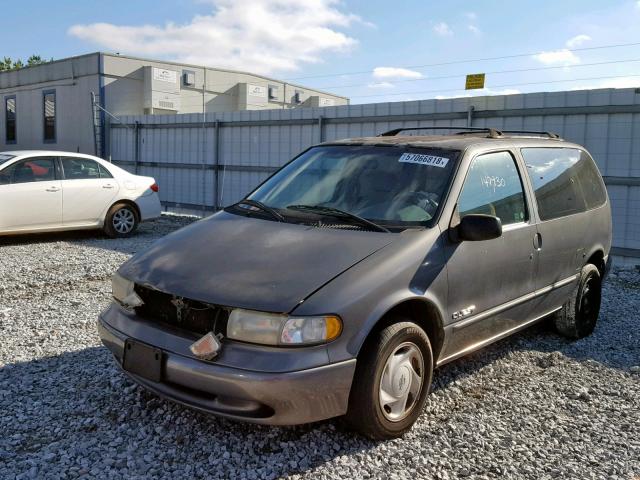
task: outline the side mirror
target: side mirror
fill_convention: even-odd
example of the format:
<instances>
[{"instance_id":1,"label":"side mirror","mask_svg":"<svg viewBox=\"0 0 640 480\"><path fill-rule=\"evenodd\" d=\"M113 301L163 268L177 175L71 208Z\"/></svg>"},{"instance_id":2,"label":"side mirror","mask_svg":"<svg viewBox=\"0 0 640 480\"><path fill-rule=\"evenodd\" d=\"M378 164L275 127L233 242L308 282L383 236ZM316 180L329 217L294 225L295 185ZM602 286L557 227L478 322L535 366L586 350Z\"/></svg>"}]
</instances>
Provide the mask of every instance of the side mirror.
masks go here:
<instances>
[{"instance_id":1,"label":"side mirror","mask_svg":"<svg viewBox=\"0 0 640 480\"><path fill-rule=\"evenodd\" d=\"M502 227L501 220L497 217L489 215L475 214L471 214L463 217L457 227L457 236L460 241L482 241L497 238L502 235Z\"/></svg>"}]
</instances>

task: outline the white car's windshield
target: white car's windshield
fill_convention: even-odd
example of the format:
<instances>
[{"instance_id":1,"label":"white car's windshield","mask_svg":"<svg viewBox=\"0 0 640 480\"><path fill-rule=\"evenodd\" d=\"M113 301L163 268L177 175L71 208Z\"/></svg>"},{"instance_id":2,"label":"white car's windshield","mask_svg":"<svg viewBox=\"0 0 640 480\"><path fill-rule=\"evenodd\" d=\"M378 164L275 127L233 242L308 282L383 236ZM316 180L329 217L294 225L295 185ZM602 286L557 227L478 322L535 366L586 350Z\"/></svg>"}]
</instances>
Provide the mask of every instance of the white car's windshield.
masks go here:
<instances>
[{"instance_id":1,"label":"white car's windshield","mask_svg":"<svg viewBox=\"0 0 640 480\"><path fill-rule=\"evenodd\" d=\"M332 215L331 208L386 226L426 225L435 217L448 186L459 152L454 150L425 148L351 145L346 146L324 146L312 148L297 158L269 179L248 197L249 201L259 202L285 217L293 211Z\"/></svg>"},{"instance_id":2,"label":"white car's windshield","mask_svg":"<svg viewBox=\"0 0 640 480\"><path fill-rule=\"evenodd\" d=\"M7 162L16 156L13 155L0 153L0 166Z\"/></svg>"}]
</instances>

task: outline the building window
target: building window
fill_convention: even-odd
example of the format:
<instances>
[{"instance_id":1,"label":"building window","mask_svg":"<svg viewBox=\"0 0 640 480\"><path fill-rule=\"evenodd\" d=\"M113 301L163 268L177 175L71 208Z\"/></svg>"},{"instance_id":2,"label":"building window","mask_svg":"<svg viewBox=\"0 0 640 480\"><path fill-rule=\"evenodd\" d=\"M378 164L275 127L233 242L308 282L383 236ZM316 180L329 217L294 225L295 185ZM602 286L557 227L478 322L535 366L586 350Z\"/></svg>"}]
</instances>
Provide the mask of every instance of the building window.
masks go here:
<instances>
[{"instance_id":1,"label":"building window","mask_svg":"<svg viewBox=\"0 0 640 480\"><path fill-rule=\"evenodd\" d=\"M195 87L195 72L193 71L187 70L183 70L183 85L186 86L191 87Z\"/></svg>"},{"instance_id":2,"label":"building window","mask_svg":"<svg viewBox=\"0 0 640 480\"><path fill-rule=\"evenodd\" d=\"M16 120L16 96L11 96L9 97L5 97L5 119L6 131L5 144L12 144L16 143L17 139Z\"/></svg>"},{"instance_id":3,"label":"building window","mask_svg":"<svg viewBox=\"0 0 640 480\"><path fill-rule=\"evenodd\" d=\"M269 85L268 88L268 99L271 100L276 100L278 97L278 87L273 85Z\"/></svg>"},{"instance_id":4,"label":"building window","mask_svg":"<svg viewBox=\"0 0 640 480\"><path fill-rule=\"evenodd\" d=\"M56 95L55 90L43 91L43 106L44 128L44 143L56 143Z\"/></svg>"}]
</instances>

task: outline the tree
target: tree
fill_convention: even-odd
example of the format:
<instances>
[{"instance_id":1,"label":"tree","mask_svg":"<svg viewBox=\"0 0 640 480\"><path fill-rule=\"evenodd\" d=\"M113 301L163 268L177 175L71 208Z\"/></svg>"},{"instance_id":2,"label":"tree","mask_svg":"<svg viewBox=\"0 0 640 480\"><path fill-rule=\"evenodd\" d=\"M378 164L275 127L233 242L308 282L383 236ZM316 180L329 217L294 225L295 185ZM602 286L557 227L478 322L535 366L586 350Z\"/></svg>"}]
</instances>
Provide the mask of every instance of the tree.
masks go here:
<instances>
[{"instance_id":1,"label":"tree","mask_svg":"<svg viewBox=\"0 0 640 480\"><path fill-rule=\"evenodd\" d=\"M46 63L48 63L47 61L42 59L41 56L37 55L32 55L28 58L27 62L27 66L31 66L38 65Z\"/></svg>"},{"instance_id":2,"label":"tree","mask_svg":"<svg viewBox=\"0 0 640 480\"><path fill-rule=\"evenodd\" d=\"M0 61L0 71L2 71L11 70L13 63L11 58L9 57L4 57L2 61Z\"/></svg>"},{"instance_id":3,"label":"tree","mask_svg":"<svg viewBox=\"0 0 640 480\"><path fill-rule=\"evenodd\" d=\"M6 71L13 70L25 67L25 65L20 58L14 61L9 57L4 57L0 62L0 71ZM43 60L41 56L37 55L31 55L27 61L26 66L31 66L44 64L54 60Z\"/></svg>"}]
</instances>

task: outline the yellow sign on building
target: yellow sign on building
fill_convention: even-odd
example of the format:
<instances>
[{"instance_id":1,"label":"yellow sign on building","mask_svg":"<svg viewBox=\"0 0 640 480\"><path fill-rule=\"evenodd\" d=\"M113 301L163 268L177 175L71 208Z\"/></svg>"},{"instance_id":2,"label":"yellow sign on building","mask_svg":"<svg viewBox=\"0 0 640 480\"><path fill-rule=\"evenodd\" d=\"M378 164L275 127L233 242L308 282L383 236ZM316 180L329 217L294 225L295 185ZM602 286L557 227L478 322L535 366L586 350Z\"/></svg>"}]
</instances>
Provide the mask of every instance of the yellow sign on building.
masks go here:
<instances>
[{"instance_id":1,"label":"yellow sign on building","mask_svg":"<svg viewBox=\"0 0 640 480\"><path fill-rule=\"evenodd\" d=\"M479 74L471 74L466 76L466 80L465 87L466 90L477 89L483 89L485 82L485 73Z\"/></svg>"}]
</instances>

